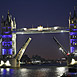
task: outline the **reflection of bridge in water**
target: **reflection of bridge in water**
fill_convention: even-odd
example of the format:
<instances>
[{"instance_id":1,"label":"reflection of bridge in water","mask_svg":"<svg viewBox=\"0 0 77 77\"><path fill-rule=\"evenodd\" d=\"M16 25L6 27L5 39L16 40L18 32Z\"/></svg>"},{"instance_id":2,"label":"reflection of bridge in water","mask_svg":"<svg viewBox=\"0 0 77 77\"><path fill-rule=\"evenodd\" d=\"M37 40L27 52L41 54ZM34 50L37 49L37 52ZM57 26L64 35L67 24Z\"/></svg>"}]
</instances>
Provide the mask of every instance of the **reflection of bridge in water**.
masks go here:
<instances>
[{"instance_id":1,"label":"reflection of bridge in water","mask_svg":"<svg viewBox=\"0 0 77 77\"><path fill-rule=\"evenodd\" d=\"M54 39L58 45L60 50L61 50L65 57L67 57L68 61L68 64L71 65L76 64L77 62L76 60L75 62L77 55L77 18L75 8L74 11L74 15L75 16L71 17L71 13L70 12L69 21L69 27L60 27L58 26L54 27L50 27L44 28L43 26L39 26L36 28L26 28L16 29L16 24L15 19L14 17L13 21L8 11L7 19L4 21L4 19L2 15L1 28L1 42L0 40L1 46L1 50L0 50L1 52L0 53L1 57L0 62L1 60L0 66L5 66L16 67L20 67L20 60L26 48L31 40L31 38L29 38L27 42L25 44L21 49L20 51L16 52L16 34L31 34L46 33L58 33L65 32L69 32L70 42L70 52L67 52L63 47L54 36Z\"/></svg>"}]
</instances>

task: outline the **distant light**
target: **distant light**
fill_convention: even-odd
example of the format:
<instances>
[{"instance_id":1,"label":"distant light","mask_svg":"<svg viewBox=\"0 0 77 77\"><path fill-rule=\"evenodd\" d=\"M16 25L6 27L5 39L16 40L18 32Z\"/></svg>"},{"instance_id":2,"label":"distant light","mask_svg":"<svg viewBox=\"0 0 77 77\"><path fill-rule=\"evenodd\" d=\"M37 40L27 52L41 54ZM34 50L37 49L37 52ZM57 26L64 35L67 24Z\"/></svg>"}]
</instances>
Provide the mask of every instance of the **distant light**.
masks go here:
<instances>
[{"instance_id":1,"label":"distant light","mask_svg":"<svg viewBox=\"0 0 77 77\"><path fill-rule=\"evenodd\" d=\"M43 26L38 26L37 30L38 28L38 31L42 31L43 30Z\"/></svg>"},{"instance_id":2,"label":"distant light","mask_svg":"<svg viewBox=\"0 0 77 77\"><path fill-rule=\"evenodd\" d=\"M54 27L54 30L58 29L58 27Z\"/></svg>"},{"instance_id":3,"label":"distant light","mask_svg":"<svg viewBox=\"0 0 77 77\"><path fill-rule=\"evenodd\" d=\"M69 54L71 53L67 53L67 56L71 55Z\"/></svg>"},{"instance_id":4,"label":"distant light","mask_svg":"<svg viewBox=\"0 0 77 77\"><path fill-rule=\"evenodd\" d=\"M56 71L59 76L60 77L61 77L66 70L65 71L65 67L58 67L57 66Z\"/></svg>"},{"instance_id":5,"label":"distant light","mask_svg":"<svg viewBox=\"0 0 77 77\"><path fill-rule=\"evenodd\" d=\"M5 69L8 71L11 69L7 68Z\"/></svg>"},{"instance_id":6,"label":"distant light","mask_svg":"<svg viewBox=\"0 0 77 77\"><path fill-rule=\"evenodd\" d=\"M22 52L26 51L24 50L26 49L22 49Z\"/></svg>"},{"instance_id":7,"label":"distant light","mask_svg":"<svg viewBox=\"0 0 77 77\"><path fill-rule=\"evenodd\" d=\"M63 51L63 50L60 46L59 50Z\"/></svg>"},{"instance_id":8,"label":"distant light","mask_svg":"<svg viewBox=\"0 0 77 77\"><path fill-rule=\"evenodd\" d=\"M71 65L75 64L75 59L72 59L71 63L69 64L73 64Z\"/></svg>"},{"instance_id":9,"label":"distant light","mask_svg":"<svg viewBox=\"0 0 77 77\"><path fill-rule=\"evenodd\" d=\"M3 72L3 70L5 69L1 68L1 72Z\"/></svg>"},{"instance_id":10,"label":"distant light","mask_svg":"<svg viewBox=\"0 0 77 77\"><path fill-rule=\"evenodd\" d=\"M27 29L28 28L24 28L25 32Z\"/></svg>"},{"instance_id":11,"label":"distant light","mask_svg":"<svg viewBox=\"0 0 77 77\"><path fill-rule=\"evenodd\" d=\"M4 63L1 59L1 67Z\"/></svg>"},{"instance_id":12,"label":"distant light","mask_svg":"<svg viewBox=\"0 0 77 77\"><path fill-rule=\"evenodd\" d=\"M60 31L63 32L63 30Z\"/></svg>"},{"instance_id":13,"label":"distant light","mask_svg":"<svg viewBox=\"0 0 77 77\"><path fill-rule=\"evenodd\" d=\"M5 64L7 66L11 66L10 62L7 60Z\"/></svg>"},{"instance_id":14,"label":"distant light","mask_svg":"<svg viewBox=\"0 0 77 77\"><path fill-rule=\"evenodd\" d=\"M29 38L30 41L32 38Z\"/></svg>"}]
</instances>

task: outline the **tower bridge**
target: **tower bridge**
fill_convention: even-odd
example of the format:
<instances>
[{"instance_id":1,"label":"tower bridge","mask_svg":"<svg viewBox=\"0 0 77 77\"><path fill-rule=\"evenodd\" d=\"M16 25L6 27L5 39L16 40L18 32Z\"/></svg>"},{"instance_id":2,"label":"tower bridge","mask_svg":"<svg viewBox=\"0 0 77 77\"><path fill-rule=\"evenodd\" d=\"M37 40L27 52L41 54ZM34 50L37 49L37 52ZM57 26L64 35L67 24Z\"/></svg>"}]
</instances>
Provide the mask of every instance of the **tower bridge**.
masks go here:
<instances>
[{"instance_id":1,"label":"tower bridge","mask_svg":"<svg viewBox=\"0 0 77 77\"><path fill-rule=\"evenodd\" d=\"M2 15L1 27L1 31L0 46L1 46L0 53L1 57L0 58L0 66L5 66L16 67L20 67L20 60L26 48L30 42L31 40L31 38L28 39L28 40L22 48L17 52L16 49L16 34L31 34L46 33L58 33L65 32L69 32L70 46L70 52L66 52L62 45L60 44L56 38L54 38L55 41L59 47L59 48L62 52L67 58L69 66L70 65L72 65L77 64L77 17L75 9L74 10L74 16L72 17L70 12L69 21L69 27L58 27L60 26L50 27L44 28L43 26L39 26L36 28L26 28L16 29L16 26L15 17L12 21L12 18L9 13L9 10L8 12L6 20L5 21Z\"/></svg>"}]
</instances>

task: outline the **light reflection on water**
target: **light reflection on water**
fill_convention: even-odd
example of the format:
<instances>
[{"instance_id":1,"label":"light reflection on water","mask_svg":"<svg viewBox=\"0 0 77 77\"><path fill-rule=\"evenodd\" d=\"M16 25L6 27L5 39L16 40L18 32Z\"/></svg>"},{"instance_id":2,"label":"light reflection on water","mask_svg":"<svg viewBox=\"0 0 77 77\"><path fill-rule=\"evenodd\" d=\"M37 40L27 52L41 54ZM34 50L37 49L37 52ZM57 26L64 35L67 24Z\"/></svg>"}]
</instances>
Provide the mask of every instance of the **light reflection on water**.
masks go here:
<instances>
[{"instance_id":1,"label":"light reflection on water","mask_svg":"<svg viewBox=\"0 0 77 77\"><path fill-rule=\"evenodd\" d=\"M11 69L9 68L3 69L5 68L0 68L0 77L58 77L63 76L61 75L67 71L68 70L64 67L51 67L53 66L49 67L50 66L44 67L36 67L32 66L28 68L27 67L23 68L18 68L20 69L15 68Z\"/></svg>"},{"instance_id":2,"label":"light reflection on water","mask_svg":"<svg viewBox=\"0 0 77 77\"><path fill-rule=\"evenodd\" d=\"M56 70L56 72L58 76L56 77L59 77L63 75L63 73L67 72L68 70L64 67L57 67Z\"/></svg>"}]
</instances>

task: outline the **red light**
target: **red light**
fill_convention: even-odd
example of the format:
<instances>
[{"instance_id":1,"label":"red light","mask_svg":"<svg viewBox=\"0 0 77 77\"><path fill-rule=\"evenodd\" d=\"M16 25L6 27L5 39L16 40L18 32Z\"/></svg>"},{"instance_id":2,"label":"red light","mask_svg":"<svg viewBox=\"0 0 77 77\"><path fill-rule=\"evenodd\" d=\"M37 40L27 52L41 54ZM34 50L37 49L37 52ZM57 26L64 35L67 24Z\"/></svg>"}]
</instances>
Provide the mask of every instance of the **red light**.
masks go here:
<instances>
[{"instance_id":1,"label":"red light","mask_svg":"<svg viewBox=\"0 0 77 77\"><path fill-rule=\"evenodd\" d=\"M67 53L67 57L69 54L70 53Z\"/></svg>"}]
</instances>

